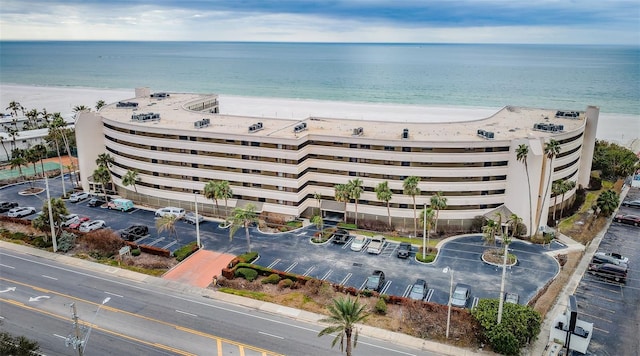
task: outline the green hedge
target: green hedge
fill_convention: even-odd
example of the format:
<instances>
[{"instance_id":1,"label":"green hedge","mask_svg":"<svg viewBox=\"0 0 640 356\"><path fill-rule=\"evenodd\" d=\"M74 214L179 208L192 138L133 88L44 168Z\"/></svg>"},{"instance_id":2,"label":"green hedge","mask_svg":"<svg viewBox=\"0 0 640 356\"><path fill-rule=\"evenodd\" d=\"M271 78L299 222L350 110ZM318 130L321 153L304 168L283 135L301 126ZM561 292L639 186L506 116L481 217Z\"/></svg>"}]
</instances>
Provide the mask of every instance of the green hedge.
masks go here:
<instances>
[{"instance_id":1,"label":"green hedge","mask_svg":"<svg viewBox=\"0 0 640 356\"><path fill-rule=\"evenodd\" d=\"M357 225L355 224L345 223L341 222L343 223L339 223L336 225L340 228L351 230L353 230L357 229Z\"/></svg>"},{"instance_id":2,"label":"green hedge","mask_svg":"<svg viewBox=\"0 0 640 356\"><path fill-rule=\"evenodd\" d=\"M258 275L258 272L250 268L237 268L234 274L235 274L236 277L242 277L246 279L246 280L250 282L256 279Z\"/></svg>"},{"instance_id":3,"label":"green hedge","mask_svg":"<svg viewBox=\"0 0 640 356\"><path fill-rule=\"evenodd\" d=\"M258 256L258 252L247 252L247 253L237 256L238 261L241 263L249 263L255 260Z\"/></svg>"},{"instance_id":4,"label":"green hedge","mask_svg":"<svg viewBox=\"0 0 640 356\"><path fill-rule=\"evenodd\" d=\"M192 254L198 250L198 247L196 242L192 242L188 244L187 244L176 250L173 254L176 259L178 262L182 261Z\"/></svg>"},{"instance_id":5,"label":"green hedge","mask_svg":"<svg viewBox=\"0 0 640 356\"><path fill-rule=\"evenodd\" d=\"M263 284L278 284L281 279L279 275L274 273L265 278L260 282Z\"/></svg>"},{"instance_id":6,"label":"green hedge","mask_svg":"<svg viewBox=\"0 0 640 356\"><path fill-rule=\"evenodd\" d=\"M269 276L273 274L277 274L281 279L288 279L294 282L298 282L301 284L306 284L307 281L311 279L311 277L305 276L284 272L261 266L247 263L238 263L236 266L237 269L246 268L256 271L259 275L264 276Z\"/></svg>"}]
</instances>

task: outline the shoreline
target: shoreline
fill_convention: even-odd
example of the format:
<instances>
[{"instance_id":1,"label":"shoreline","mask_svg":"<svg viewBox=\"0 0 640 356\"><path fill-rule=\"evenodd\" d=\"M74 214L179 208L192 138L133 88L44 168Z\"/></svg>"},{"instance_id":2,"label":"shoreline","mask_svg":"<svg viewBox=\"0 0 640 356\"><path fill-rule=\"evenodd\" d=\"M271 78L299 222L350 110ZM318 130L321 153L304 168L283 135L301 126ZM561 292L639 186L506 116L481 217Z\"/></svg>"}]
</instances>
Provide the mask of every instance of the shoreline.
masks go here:
<instances>
[{"instance_id":1,"label":"shoreline","mask_svg":"<svg viewBox=\"0 0 640 356\"><path fill-rule=\"evenodd\" d=\"M466 107L432 106L368 102L343 102L303 99L255 97L219 94L220 111L224 114L259 117L269 117L298 120L313 116L359 120L409 122L454 122L478 120L491 116L502 108L482 107ZM84 105L94 110L97 100L103 100L108 104L123 100L135 98L134 89L114 89L52 86L38 86L0 83L0 102L3 112L7 112L6 108L11 101L16 101L27 108L41 110L45 108L50 112L59 112L66 117L73 117L73 106ZM640 115L601 113L596 138L620 144L630 148L636 152L640 151Z\"/></svg>"}]
</instances>

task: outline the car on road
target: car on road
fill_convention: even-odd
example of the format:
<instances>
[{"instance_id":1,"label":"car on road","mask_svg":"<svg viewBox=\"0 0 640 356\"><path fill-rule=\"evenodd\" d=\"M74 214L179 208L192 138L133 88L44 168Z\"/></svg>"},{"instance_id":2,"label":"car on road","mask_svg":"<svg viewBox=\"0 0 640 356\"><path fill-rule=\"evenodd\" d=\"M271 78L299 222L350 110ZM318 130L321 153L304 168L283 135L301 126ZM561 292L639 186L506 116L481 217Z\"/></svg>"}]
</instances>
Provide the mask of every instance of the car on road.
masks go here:
<instances>
[{"instance_id":1,"label":"car on road","mask_svg":"<svg viewBox=\"0 0 640 356\"><path fill-rule=\"evenodd\" d=\"M94 197L90 199L87 205L90 207L94 207L101 206L106 203L105 202L104 199L98 197Z\"/></svg>"},{"instance_id":2,"label":"car on road","mask_svg":"<svg viewBox=\"0 0 640 356\"><path fill-rule=\"evenodd\" d=\"M465 284L459 283L455 287L453 294L451 297L451 305L456 307L465 308L471 296L471 287Z\"/></svg>"},{"instance_id":3,"label":"car on road","mask_svg":"<svg viewBox=\"0 0 640 356\"><path fill-rule=\"evenodd\" d=\"M196 217L196 214L194 212L190 212L186 214L185 214L183 218L184 221L190 224L191 224L195 225L197 220L198 223L202 223L204 219L202 215L198 214Z\"/></svg>"},{"instance_id":4,"label":"car on road","mask_svg":"<svg viewBox=\"0 0 640 356\"><path fill-rule=\"evenodd\" d=\"M334 243L339 244L343 244L347 243L350 237L349 232L346 230L342 229L338 229L333 233L331 238L333 242Z\"/></svg>"},{"instance_id":5,"label":"car on road","mask_svg":"<svg viewBox=\"0 0 640 356\"><path fill-rule=\"evenodd\" d=\"M88 232L104 228L106 224L104 220L95 220L91 221L87 221L81 224L79 228L79 231L84 232Z\"/></svg>"},{"instance_id":6,"label":"car on road","mask_svg":"<svg viewBox=\"0 0 640 356\"><path fill-rule=\"evenodd\" d=\"M405 259L409 257L410 255L412 245L411 244L406 242L402 242L401 244L400 242L397 252L397 257Z\"/></svg>"},{"instance_id":7,"label":"car on road","mask_svg":"<svg viewBox=\"0 0 640 356\"><path fill-rule=\"evenodd\" d=\"M364 288L366 290L370 290L378 292L380 292L385 284L385 275L383 271L379 270L374 270L371 276L368 277Z\"/></svg>"},{"instance_id":8,"label":"car on road","mask_svg":"<svg viewBox=\"0 0 640 356\"><path fill-rule=\"evenodd\" d=\"M352 241L350 246L350 250L358 252L361 251L368 242L368 238L366 236L360 235L356 235Z\"/></svg>"},{"instance_id":9,"label":"car on road","mask_svg":"<svg viewBox=\"0 0 640 356\"><path fill-rule=\"evenodd\" d=\"M90 220L90 218L89 217L83 216L84 217L79 217L79 221L71 224L68 227L72 229L78 229L82 223L83 223Z\"/></svg>"},{"instance_id":10,"label":"car on road","mask_svg":"<svg viewBox=\"0 0 640 356\"><path fill-rule=\"evenodd\" d=\"M139 238L147 235L149 231L149 228L145 225L139 224L134 225L130 226L121 232L120 235L123 239L131 241L135 240Z\"/></svg>"},{"instance_id":11,"label":"car on road","mask_svg":"<svg viewBox=\"0 0 640 356\"><path fill-rule=\"evenodd\" d=\"M3 213L8 211L12 209L13 208L18 207L19 204L17 202L13 202L3 201L4 202L0 202L0 213Z\"/></svg>"},{"instance_id":12,"label":"car on road","mask_svg":"<svg viewBox=\"0 0 640 356\"><path fill-rule=\"evenodd\" d=\"M627 268L627 264L619 259L609 255L607 255L603 253L596 253L593 257L591 263L596 264L602 264L606 263L616 265Z\"/></svg>"},{"instance_id":13,"label":"car on road","mask_svg":"<svg viewBox=\"0 0 640 356\"><path fill-rule=\"evenodd\" d=\"M640 208L640 200L632 200L630 201L624 201L622 204L623 206L635 208Z\"/></svg>"},{"instance_id":14,"label":"car on road","mask_svg":"<svg viewBox=\"0 0 640 356\"><path fill-rule=\"evenodd\" d=\"M519 295L515 293L508 292L504 294L506 295L505 296L504 300L506 303L519 304Z\"/></svg>"},{"instance_id":15,"label":"car on road","mask_svg":"<svg viewBox=\"0 0 640 356\"><path fill-rule=\"evenodd\" d=\"M426 297L428 291L428 287L426 281L422 279L417 279L415 283L412 286L408 295L408 298L415 300L424 300Z\"/></svg>"},{"instance_id":16,"label":"car on road","mask_svg":"<svg viewBox=\"0 0 640 356\"><path fill-rule=\"evenodd\" d=\"M640 226L640 216L629 214L623 215L625 214L619 214L615 216L614 221L621 223L628 224L636 226Z\"/></svg>"},{"instance_id":17,"label":"car on road","mask_svg":"<svg viewBox=\"0 0 640 356\"><path fill-rule=\"evenodd\" d=\"M74 192L76 193L72 193L69 198L69 202L75 203L78 202L82 201L88 198L89 198L89 193L85 192Z\"/></svg>"},{"instance_id":18,"label":"car on road","mask_svg":"<svg viewBox=\"0 0 640 356\"><path fill-rule=\"evenodd\" d=\"M627 276L627 268L621 266L609 264L598 264L590 263L588 267L588 273L604 279L610 279L621 283L625 283Z\"/></svg>"},{"instance_id":19,"label":"car on road","mask_svg":"<svg viewBox=\"0 0 640 356\"><path fill-rule=\"evenodd\" d=\"M27 216L35 213L36 209L33 207L17 207L10 209L7 214L8 217L17 217L19 218Z\"/></svg>"},{"instance_id":20,"label":"car on road","mask_svg":"<svg viewBox=\"0 0 640 356\"><path fill-rule=\"evenodd\" d=\"M80 217L77 215L79 214L68 214L70 215L66 215L62 216L62 227L67 227L71 226L71 224L79 223L80 221Z\"/></svg>"},{"instance_id":21,"label":"car on road","mask_svg":"<svg viewBox=\"0 0 640 356\"><path fill-rule=\"evenodd\" d=\"M621 255L621 254L613 252L596 252L594 256L605 256L609 258L612 258L621 262L628 265L629 259L626 257Z\"/></svg>"},{"instance_id":22,"label":"car on road","mask_svg":"<svg viewBox=\"0 0 640 356\"><path fill-rule=\"evenodd\" d=\"M183 218L185 214L185 210L181 208L173 207L164 207L166 208L161 208L156 210L155 212L155 216L158 217L163 217L166 215L174 215L177 219L181 219Z\"/></svg>"}]
</instances>

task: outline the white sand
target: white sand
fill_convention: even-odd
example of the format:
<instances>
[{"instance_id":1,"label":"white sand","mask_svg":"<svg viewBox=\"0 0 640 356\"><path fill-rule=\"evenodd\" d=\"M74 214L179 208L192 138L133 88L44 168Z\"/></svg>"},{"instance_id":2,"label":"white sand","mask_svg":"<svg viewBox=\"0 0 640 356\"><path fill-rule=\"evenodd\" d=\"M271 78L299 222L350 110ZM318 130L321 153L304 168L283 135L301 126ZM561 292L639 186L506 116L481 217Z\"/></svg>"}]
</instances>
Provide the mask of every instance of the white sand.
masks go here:
<instances>
[{"instance_id":1,"label":"white sand","mask_svg":"<svg viewBox=\"0 0 640 356\"><path fill-rule=\"evenodd\" d=\"M239 115L301 119L311 116L388 121L413 122L446 122L476 120L492 115L501 108L463 108L389 104L336 102L313 100L303 100L272 98L246 97L219 95L221 113ZM83 105L93 108L98 100L103 100L107 103L134 98L134 89L126 90L113 90L89 88L43 87L6 84L0 84L0 103L4 112L10 101L16 101L28 109L46 109L50 112L59 112L65 117L71 115L74 106ZM640 117L632 115L601 113L597 133L599 139L615 142L630 147L636 152L640 151Z\"/></svg>"}]
</instances>

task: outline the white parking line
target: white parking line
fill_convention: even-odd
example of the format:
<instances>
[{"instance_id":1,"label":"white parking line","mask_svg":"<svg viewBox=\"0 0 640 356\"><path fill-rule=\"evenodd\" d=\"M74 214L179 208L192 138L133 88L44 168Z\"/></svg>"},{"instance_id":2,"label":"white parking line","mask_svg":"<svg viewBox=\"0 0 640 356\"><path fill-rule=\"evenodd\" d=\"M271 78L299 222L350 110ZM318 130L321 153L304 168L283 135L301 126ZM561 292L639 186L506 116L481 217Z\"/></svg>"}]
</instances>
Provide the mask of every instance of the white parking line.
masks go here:
<instances>
[{"instance_id":1,"label":"white parking line","mask_svg":"<svg viewBox=\"0 0 640 356\"><path fill-rule=\"evenodd\" d=\"M123 296L118 294L113 293L105 291L104 293L112 296L123 298Z\"/></svg>"},{"instance_id":2,"label":"white parking line","mask_svg":"<svg viewBox=\"0 0 640 356\"><path fill-rule=\"evenodd\" d=\"M152 242L147 244L145 245L152 246L159 242L164 240L165 238L163 237L161 237L157 239L152 241Z\"/></svg>"},{"instance_id":3,"label":"white parking line","mask_svg":"<svg viewBox=\"0 0 640 356\"><path fill-rule=\"evenodd\" d=\"M478 297L474 297L472 302L471 309L474 309L477 305L479 301L479 298Z\"/></svg>"},{"instance_id":4,"label":"white parking line","mask_svg":"<svg viewBox=\"0 0 640 356\"><path fill-rule=\"evenodd\" d=\"M298 262L296 262L292 263L287 269L286 268L284 272L289 272L294 268L297 266Z\"/></svg>"},{"instance_id":5,"label":"white parking line","mask_svg":"<svg viewBox=\"0 0 640 356\"><path fill-rule=\"evenodd\" d=\"M348 273L339 284L341 285L345 285L352 276L352 273Z\"/></svg>"},{"instance_id":6,"label":"white parking line","mask_svg":"<svg viewBox=\"0 0 640 356\"><path fill-rule=\"evenodd\" d=\"M409 294L412 286L412 284L409 284L405 289L404 294L403 292L402 297L408 297Z\"/></svg>"},{"instance_id":7,"label":"white parking line","mask_svg":"<svg viewBox=\"0 0 640 356\"><path fill-rule=\"evenodd\" d=\"M332 274L333 270L331 269L323 275L321 279L322 280L327 280L330 275Z\"/></svg>"},{"instance_id":8,"label":"white parking line","mask_svg":"<svg viewBox=\"0 0 640 356\"><path fill-rule=\"evenodd\" d=\"M303 275L305 276L309 276L311 273L316 267L314 264L313 266L309 267L305 272Z\"/></svg>"},{"instance_id":9,"label":"white parking line","mask_svg":"<svg viewBox=\"0 0 640 356\"><path fill-rule=\"evenodd\" d=\"M15 269L15 267L3 264L0 264L0 266L12 269Z\"/></svg>"},{"instance_id":10,"label":"white parking line","mask_svg":"<svg viewBox=\"0 0 640 356\"><path fill-rule=\"evenodd\" d=\"M425 301L430 302L432 297L434 293L434 289L429 289L427 295L425 299Z\"/></svg>"},{"instance_id":11,"label":"white parking line","mask_svg":"<svg viewBox=\"0 0 640 356\"><path fill-rule=\"evenodd\" d=\"M179 241L175 240L166 245L161 248L166 249L167 249L172 246L176 244Z\"/></svg>"},{"instance_id":12,"label":"white parking line","mask_svg":"<svg viewBox=\"0 0 640 356\"><path fill-rule=\"evenodd\" d=\"M277 258L279 259L274 260L271 264L266 267L268 268L274 268L274 266L278 264L281 260L282 259Z\"/></svg>"},{"instance_id":13,"label":"white parking line","mask_svg":"<svg viewBox=\"0 0 640 356\"><path fill-rule=\"evenodd\" d=\"M586 313L583 311L581 311L580 314L588 317L604 321L609 323L613 323L613 321L611 320L599 317Z\"/></svg>"},{"instance_id":14,"label":"white parking line","mask_svg":"<svg viewBox=\"0 0 640 356\"><path fill-rule=\"evenodd\" d=\"M389 287L391 286L392 282L390 279L389 281L387 281L383 287L380 292L380 294L385 294Z\"/></svg>"}]
</instances>

